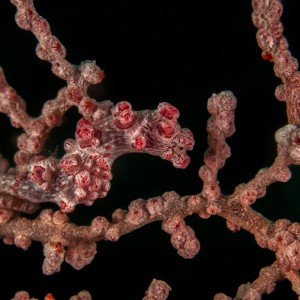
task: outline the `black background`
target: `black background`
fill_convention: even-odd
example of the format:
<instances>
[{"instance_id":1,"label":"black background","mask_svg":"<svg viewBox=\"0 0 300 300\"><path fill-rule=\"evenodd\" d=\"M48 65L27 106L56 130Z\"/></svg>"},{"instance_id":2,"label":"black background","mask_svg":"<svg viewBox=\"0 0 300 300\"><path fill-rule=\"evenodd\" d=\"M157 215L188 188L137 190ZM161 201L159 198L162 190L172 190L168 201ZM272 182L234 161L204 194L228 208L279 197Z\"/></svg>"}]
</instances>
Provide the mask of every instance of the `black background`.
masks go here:
<instances>
[{"instance_id":1,"label":"black background","mask_svg":"<svg viewBox=\"0 0 300 300\"><path fill-rule=\"evenodd\" d=\"M196 173L203 162L203 153L207 147L205 126L209 115L206 110L206 102L212 93L230 89L237 97L236 123L237 131L228 141L232 151L232 156L218 175L223 193L231 193L237 184L250 180L260 168L270 166L276 155L276 146L273 138L275 131L286 123L285 105L274 98L274 90L279 81L274 75L271 63L262 60L255 38L255 29L251 22L251 4L249 0L181 1L154 0L150 1L98 1L94 0L78 1L57 0L47 1L38 0L34 3L39 13L49 21L53 32L67 48L69 61L75 64L87 59L95 59L100 67L104 69L106 77L100 85L90 89L90 94L99 101L109 99L115 102L126 99L132 103L134 109L154 109L160 101L168 101L181 110L180 124L193 130L196 144L191 154L192 162L186 170L175 170L171 164L158 158L140 154L127 155L118 159L113 166L112 188L107 197L97 201L93 207L78 207L70 217L76 224L88 224L95 215L103 215L109 218L114 209L120 207L125 209L132 200L159 195L173 189L182 195L200 192L202 184ZM52 292L57 299L65 299L83 289L89 290L95 299L142 299L145 291L153 278L165 280L173 289L168 299L212 299L215 293L223 292L233 297L239 285L256 279L261 268L274 262L274 254L257 246L252 236L243 231L233 234L226 228L225 221L216 216L204 221L195 215L186 219L187 223L193 227L201 244L201 251L193 260L185 260L178 256L169 241L169 236L160 229L160 224L152 224L121 238L117 243L105 242L98 243L98 253L93 263L79 272L64 263L60 273L50 276L42 275L41 268L43 257L41 244L35 243L25 252L13 246L0 245L0 299L10 299L16 291L25 289L34 297L42 299L47 292ZM36 41L33 35L18 28L14 21L15 7L6 0L0 0L0 64L4 70L8 81L27 102L29 114L38 117L44 101L55 97L57 91L65 83L51 74L49 63L39 61L34 52ZM292 168L293 177L288 184L272 184L266 196L255 203L254 208L270 219L287 218L293 221L299 221L300 168L296 166ZM295 57L300 57L300 38L297 33L300 25L300 1L286 0L283 21L292 52ZM73 109L67 113L65 124L51 134L45 152L61 156L63 141L68 137L72 137L79 114ZM20 131L10 127L7 116L0 115L0 152L12 161L16 138ZM262 299L297 299L287 280L279 284L275 292Z\"/></svg>"}]
</instances>

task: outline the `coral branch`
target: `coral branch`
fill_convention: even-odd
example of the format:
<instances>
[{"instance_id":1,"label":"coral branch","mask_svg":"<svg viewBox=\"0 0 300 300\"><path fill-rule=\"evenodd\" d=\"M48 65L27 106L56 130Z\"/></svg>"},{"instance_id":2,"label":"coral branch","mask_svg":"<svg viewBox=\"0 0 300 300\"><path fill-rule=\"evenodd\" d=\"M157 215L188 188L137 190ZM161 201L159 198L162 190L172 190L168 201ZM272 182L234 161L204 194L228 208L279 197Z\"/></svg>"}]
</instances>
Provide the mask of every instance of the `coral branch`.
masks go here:
<instances>
[{"instance_id":1,"label":"coral branch","mask_svg":"<svg viewBox=\"0 0 300 300\"><path fill-rule=\"evenodd\" d=\"M172 289L163 281L154 279L151 283L146 293L146 296L142 299L145 300L166 300L169 294L169 291Z\"/></svg>"},{"instance_id":2,"label":"coral branch","mask_svg":"<svg viewBox=\"0 0 300 300\"><path fill-rule=\"evenodd\" d=\"M170 242L180 256L187 259L193 259L201 249L193 223L189 224L188 216L196 215L203 219L215 215L225 220L228 228L233 232L243 229L252 235L260 247L268 249L274 253L275 259L272 265L262 268L254 281L240 285L234 299L261 299L261 295L273 293L278 281L288 279L296 295L300 298L300 223L282 218L271 220L252 208L256 200L265 196L269 186L276 182L288 182L292 176L291 165L300 165L300 75L296 59L290 54L280 18L283 8L281 0L252 0L252 21L258 29L256 37L264 59L274 62L275 75L283 82L276 88L275 96L286 103L288 124L276 130L277 154L271 165L259 170L254 178L245 183L239 183L232 194L226 195L219 182L219 172L232 153L226 139L235 133L235 112L237 101L232 92L228 91L212 94L207 103L207 110L211 115L207 122L208 148L204 154L204 163L198 172L203 184L193 195L180 195L173 191L145 200L141 198L132 201L125 210L123 205L114 210L110 219L98 212L89 225L81 226L70 221L67 213L71 213L78 204L91 205L98 199L106 196L110 189L113 163L121 155L129 153L146 153L170 161L175 168L184 169L189 165L190 159L186 152L192 150L195 142L191 131L178 125L179 110L168 102L160 102L156 109L135 111L128 101L122 100L115 104L108 100L99 102L88 94L88 88L103 81L104 73L93 60L85 60L75 66L66 59L66 49L60 40L51 32L49 23L37 13L32 0L10 0L17 10L15 20L19 27L32 33L38 41L36 52L39 59L49 62L53 73L65 82L65 86L60 88L55 98L45 102L38 117L33 117L28 113L25 101L8 83L0 67L0 112L8 116L12 126L24 131L17 138L17 150L14 156L15 165L10 165L8 161L0 155L0 238L7 244L26 250L36 241L42 243L44 258L42 269L44 274L49 275L59 272L64 261L78 271L92 262L97 252L97 242L104 241L116 242L123 236L154 222L161 222L161 229L170 235ZM61 157L43 155L46 143L54 127L63 126L64 117L71 107L75 107L81 116L76 125L74 135L64 141L64 152ZM166 300L171 289L164 281L153 279L143 300ZM69 300L91 300L90 294L84 290ZM14 300L30 300L29 294L23 291L15 294ZM231 298L223 293L217 293L213 300L230 300ZM56 204L59 208L55 211L46 207L47 202ZM54 300L52 294L47 294L44 300Z\"/></svg>"},{"instance_id":3,"label":"coral branch","mask_svg":"<svg viewBox=\"0 0 300 300\"><path fill-rule=\"evenodd\" d=\"M265 1L257 0L252 0L252 7L253 8L252 19L253 23L258 29L256 37L259 47L263 50L262 54L262 58L274 62L274 67L275 75L282 80L282 84L277 87L275 94L278 100L285 101L287 105L287 110L288 122L291 124L299 124L300 83L300 74L298 70L298 62L291 54L288 48L288 43L283 34L283 26L280 19L283 9L282 4L280 0Z\"/></svg>"},{"instance_id":4,"label":"coral branch","mask_svg":"<svg viewBox=\"0 0 300 300\"><path fill-rule=\"evenodd\" d=\"M89 292L85 291L82 291L75 295L69 298L69 300L92 300L92 298ZM18 291L11 300L38 300L34 298L30 298L30 295L25 291ZM55 298L51 295L53 294L48 293L44 298L44 300L55 300Z\"/></svg>"},{"instance_id":5,"label":"coral branch","mask_svg":"<svg viewBox=\"0 0 300 300\"><path fill-rule=\"evenodd\" d=\"M208 200L209 204L206 212L208 216L213 215L218 213L219 208L216 204L215 200L219 198L221 193L217 178L218 170L224 166L226 160L231 154L230 149L225 140L226 138L231 136L235 132L234 119L234 111L236 107L236 99L230 91L225 91L218 94L214 94L208 99L207 108L212 115L207 124L208 140L209 147L204 154L204 159L205 165L200 168L199 175L203 181L203 185L202 196Z\"/></svg>"}]
</instances>

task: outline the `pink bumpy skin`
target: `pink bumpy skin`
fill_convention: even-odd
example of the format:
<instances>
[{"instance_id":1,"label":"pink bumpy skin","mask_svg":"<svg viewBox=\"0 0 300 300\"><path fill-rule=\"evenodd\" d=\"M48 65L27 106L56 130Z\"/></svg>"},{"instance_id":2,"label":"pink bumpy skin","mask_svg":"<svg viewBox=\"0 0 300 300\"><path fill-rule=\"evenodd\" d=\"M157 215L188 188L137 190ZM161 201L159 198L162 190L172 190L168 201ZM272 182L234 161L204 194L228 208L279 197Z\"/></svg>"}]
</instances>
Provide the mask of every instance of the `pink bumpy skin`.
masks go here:
<instances>
[{"instance_id":1,"label":"pink bumpy skin","mask_svg":"<svg viewBox=\"0 0 300 300\"><path fill-rule=\"evenodd\" d=\"M193 150L194 140L191 131L185 128L181 128L177 121L180 112L173 106L167 103L160 103L156 110L133 111L129 102L123 101L114 105L110 102L105 103L110 107L105 116L100 106L95 105L93 114L82 118L78 121L74 139L66 140L64 146L66 153L60 160L52 157L34 156L27 168L27 172L21 176L0 174L0 184L5 187L5 193L17 198L34 203L45 202L56 202L64 212L72 212L77 204L81 203L91 206L96 199L105 197L110 188L110 182L112 178L111 167L115 159L122 154L134 152L141 152L159 156L170 161L177 168L186 168L190 160L186 154L186 150Z\"/></svg>"}]
</instances>

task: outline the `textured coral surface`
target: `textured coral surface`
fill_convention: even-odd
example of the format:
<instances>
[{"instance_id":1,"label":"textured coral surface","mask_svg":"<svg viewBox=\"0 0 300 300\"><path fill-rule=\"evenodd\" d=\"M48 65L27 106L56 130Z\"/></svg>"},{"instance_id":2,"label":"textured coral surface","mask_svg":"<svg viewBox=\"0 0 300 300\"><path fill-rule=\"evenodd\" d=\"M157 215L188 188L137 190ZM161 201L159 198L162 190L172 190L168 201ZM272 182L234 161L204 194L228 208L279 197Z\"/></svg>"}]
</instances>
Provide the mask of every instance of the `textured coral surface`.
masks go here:
<instances>
[{"instance_id":1,"label":"textured coral surface","mask_svg":"<svg viewBox=\"0 0 300 300\"><path fill-rule=\"evenodd\" d=\"M79 199L87 204L100 194L109 191L105 198L99 199L90 207L79 205L69 217L71 221L79 225L88 225L98 214L109 219L116 208L126 209L133 199L154 197L172 189L181 195L198 194L203 187L197 171L203 163L203 154L207 148L206 122L209 117L206 106L207 99L215 92L231 90L237 98L235 122L236 134L227 140L232 154L218 176L223 194L231 194L236 186L250 181L259 169L271 166L276 156L275 131L286 124L285 104L274 99L274 90L280 81L275 77L271 63L262 61L255 37L256 31L251 22L251 1L218 1L201 5L182 3L178 5L169 1L155 1L135 5L118 1L103 3L91 0L84 3L73 3L70 7L67 1L35 2L37 11L50 22L52 31L67 48L67 59L76 65L86 59L95 60L105 73L102 83L89 88L89 94L98 101L107 100L122 104L115 113L118 118L129 100L134 110L156 109L159 103L169 102L180 110L180 124L194 132L195 144L190 165L185 169L175 169L170 162L144 154L128 154L117 159L111 167L113 179L103 163L94 153L91 164L87 159L83 170L78 171L78 150L70 140L64 144L65 139L76 139L83 149L96 146L103 134L95 131L90 122L80 116L75 108L70 109L61 121L62 127L53 129L42 151L42 157L52 156L55 163L67 152L60 165L65 176L74 176L75 188L67 191L68 199ZM151 224L120 238L117 243L100 242L93 263L78 271L63 263L60 272L50 277L42 274L43 252L40 244L34 242L27 251L1 244L0 262L4 280L1 290L2 299L10 299L17 290L28 290L34 297L42 298L48 291L64 299L84 289L89 290L95 299L141 299L153 277L163 279L173 288L168 299L211 299L218 291L234 296L239 285L256 280L260 269L273 263L275 256L273 252L259 247L251 234L242 230L235 234L226 227L224 220L214 215L208 221L193 215L185 219L186 225L175 219L170 223L164 222L163 232L158 223ZM44 102L55 97L57 92L65 83L51 73L49 64L38 60L34 52L36 41L31 34L18 28L13 19L15 8L7 1L2 1L0 11L0 33L2 37L0 62L8 81L27 102L27 110L34 118L39 115ZM293 222L299 221L299 171L297 166L292 166L293 178L287 183L277 183L270 186L265 197L256 201L252 207L272 221L285 218ZM179 257L169 241L174 229L181 228L190 237L190 226L201 243L201 251L191 261ZM296 1L285 1L283 20L292 53L296 57L300 57L299 39L297 35L300 7ZM12 164L20 129L12 128L7 117L0 114L1 152ZM47 169L47 162L40 158L31 165L27 179L47 191L51 168ZM275 291L265 299L297 299L286 280L279 283ZM143 135L130 135L133 148L144 149L145 140ZM131 221L145 217L140 209L141 201L132 206ZM62 244L49 242L44 248L49 254L62 252ZM83 262L96 252L92 243L84 255L75 261ZM92 104L83 100L80 112L91 116ZM172 234L171 241L178 251L183 251L177 234ZM243 203L251 204L254 192L250 188L243 198ZM121 131L131 122L127 117L115 123ZM173 128L163 124L158 129L167 138ZM13 242L24 248L31 242L20 237ZM56 224L65 222L64 217L58 213L50 219ZM205 195L213 201L215 192L208 183ZM110 240L119 239L114 227L110 232ZM76 256L77 250L69 249L68 261ZM19 138L19 144L26 145L31 137ZM18 209L31 210L17 202L12 202ZM76 93L70 88L68 96L76 101ZM68 211L74 208L60 202L58 205ZM278 229L277 242L285 239ZM208 212L218 212L213 202ZM115 219L122 218L122 210L114 214ZM61 110L65 110L67 103L61 101ZM284 179L290 175L284 173L277 175ZM264 53L265 59L271 60L270 53ZM284 261L285 257L279 250L278 257ZM57 204L46 204L53 209L57 209ZM53 114L46 121L51 125ZM298 152L291 149L294 159ZM227 224L229 228L236 229L234 224ZM167 159L171 158L169 152L164 154ZM96 160L101 170L95 169ZM263 240L256 240L263 246ZM44 219L50 218L45 212Z\"/></svg>"}]
</instances>

